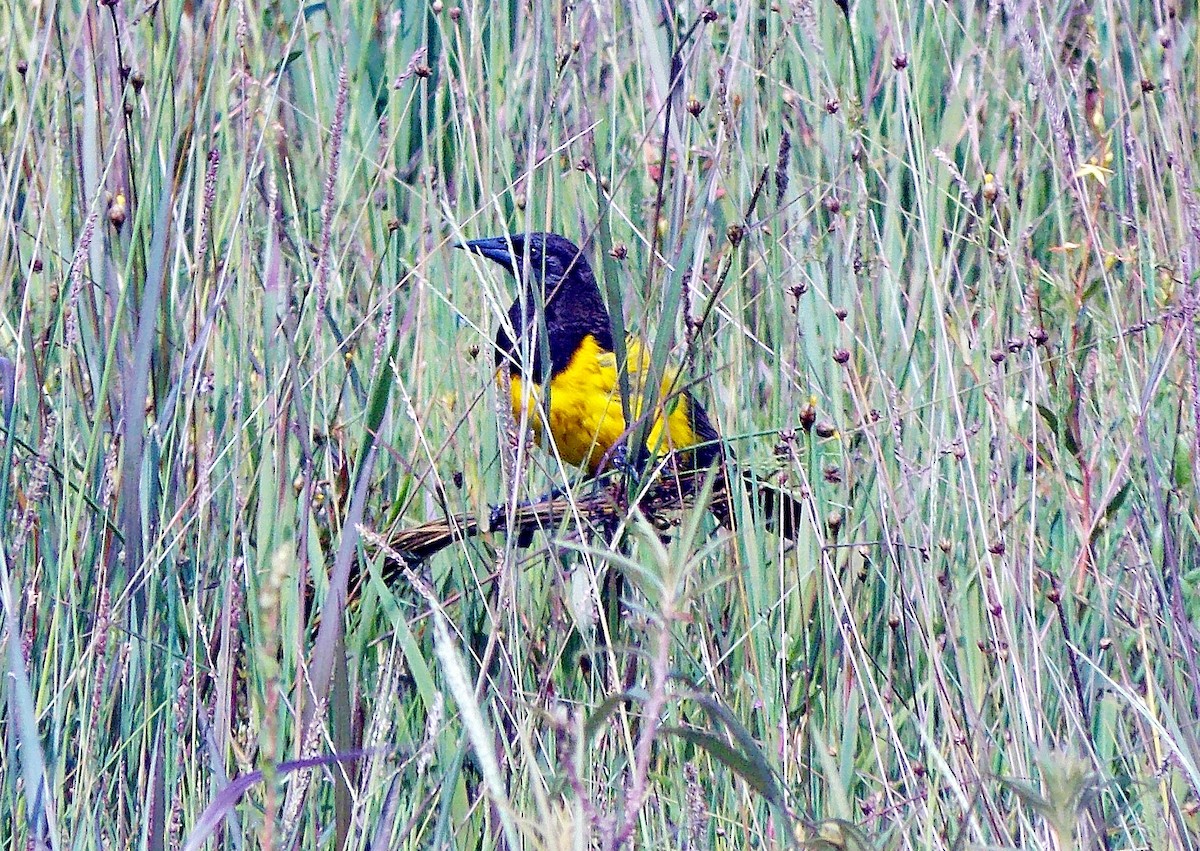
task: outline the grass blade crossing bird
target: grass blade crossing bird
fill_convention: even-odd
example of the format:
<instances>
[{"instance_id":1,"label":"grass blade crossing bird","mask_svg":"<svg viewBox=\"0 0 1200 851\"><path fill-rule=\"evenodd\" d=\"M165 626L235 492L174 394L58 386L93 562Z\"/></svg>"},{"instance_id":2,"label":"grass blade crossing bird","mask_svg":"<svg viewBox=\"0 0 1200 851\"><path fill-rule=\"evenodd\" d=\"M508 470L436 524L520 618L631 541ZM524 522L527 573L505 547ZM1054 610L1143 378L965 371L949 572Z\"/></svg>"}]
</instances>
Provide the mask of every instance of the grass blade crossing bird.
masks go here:
<instances>
[{"instance_id":1,"label":"grass blade crossing bird","mask_svg":"<svg viewBox=\"0 0 1200 851\"><path fill-rule=\"evenodd\" d=\"M596 475L611 464L628 432L620 398L617 356L614 351L611 321L591 268L581 250L567 238L553 233L519 233L470 241L459 245L504 267L524 289L508 310L509 324L498 329L495 342L498 380L508 385L514 417L526 416L538 445L546 444L546 431L563 461ZM635 339L627 343L627 371L630 387L629 413L635 418L643 417L643 402L647 395L658 396L644 451L635 464L674 451L678 468L702 470L733 459L732 451L723 444L706 411L689 391L678 389L678 372L667 370L657 394L646 393L645 379L650 372L650 353ZM802 508L793 497L767 485L759 488L759 502L785 537L794 538ZM721 464L711 510L726 525L731 514L725 464ZM548 410L538 410L548 399Z\"/></svg>"}]
</instances>

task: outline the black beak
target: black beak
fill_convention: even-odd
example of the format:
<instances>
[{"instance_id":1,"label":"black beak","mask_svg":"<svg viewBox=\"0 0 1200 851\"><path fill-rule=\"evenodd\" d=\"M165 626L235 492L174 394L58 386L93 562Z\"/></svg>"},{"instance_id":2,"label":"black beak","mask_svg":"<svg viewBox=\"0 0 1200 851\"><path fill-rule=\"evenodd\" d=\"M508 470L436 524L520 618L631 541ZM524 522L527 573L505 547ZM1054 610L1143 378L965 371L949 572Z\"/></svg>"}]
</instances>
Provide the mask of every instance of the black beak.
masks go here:
<instances>
[{"instance_id":1,"label":"black beak","mask_svg":"<svg viewBox=\"0 0 1200 851\"><path fill-rule=\"evenodd\" d=\"M456 243L455 247L467 250L476 253L509 269L513 268L514 262L509 240L505 237L492 237L473 240L462 243Z\"/></svg>"}]
</instances>

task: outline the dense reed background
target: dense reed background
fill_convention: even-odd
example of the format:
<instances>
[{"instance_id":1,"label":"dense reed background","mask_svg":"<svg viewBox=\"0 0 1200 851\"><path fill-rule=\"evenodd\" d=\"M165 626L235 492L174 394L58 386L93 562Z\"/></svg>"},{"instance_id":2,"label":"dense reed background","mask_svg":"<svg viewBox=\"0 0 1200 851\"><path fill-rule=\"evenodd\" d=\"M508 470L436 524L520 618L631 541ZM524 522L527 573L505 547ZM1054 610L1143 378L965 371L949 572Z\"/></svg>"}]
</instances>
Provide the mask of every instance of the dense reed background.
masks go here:
<instances>
[{"instance_id":1,"label":"dense reed background","mask_svg":"<svg viewBox=\"0 0 1200 851\"><path fill-rule=\"evenodd\" d=\"M0 6L0 518L4 628L0 837L7 848L1048 848L1200 848L1200 688L1197 501L1200 206L1197 202L1198 31L1192 6L1167 0L886 2L562 3L100 3ZM615 550L579 516L519 549L501 534L457 544L388 584L377 537L461 510L486 515L573 479L499 411L490 341L514 292L510 280L450 244L507 230L557 230L584 244L620 323L655 343L655 368L679 361L743 462L804 497L809 513L793 547L742 504L736 535L718 531L703 511L683 512L667 543L632 515ZM608 569L626 573L626 612L609 632L592 603Z\"/></svg>"}]
</instances>

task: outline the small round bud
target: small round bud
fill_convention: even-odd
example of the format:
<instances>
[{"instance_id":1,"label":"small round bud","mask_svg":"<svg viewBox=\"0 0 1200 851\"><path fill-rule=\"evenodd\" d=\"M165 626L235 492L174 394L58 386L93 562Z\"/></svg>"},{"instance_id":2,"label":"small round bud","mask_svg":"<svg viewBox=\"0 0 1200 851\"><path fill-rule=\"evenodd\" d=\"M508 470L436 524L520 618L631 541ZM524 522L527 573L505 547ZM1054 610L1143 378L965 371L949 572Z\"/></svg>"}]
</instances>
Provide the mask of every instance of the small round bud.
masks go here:
<instances>
[{"instance_id":1,"label":"small round bud","mask_svg":"<svg viewBox=\"0 0 1200 851\"><path fill-rule=\"evenodd\" d=\"M982 197L990 204L994 204L999 196L999 187L995 180L994 174L989 173L984 174L984 181L982 189Z\"/></svg>"},{"instance_id":2,"label":"small round bud","mask_svg":"<svg viewBox=\"0 0 1200 851\"><path fill-rule=\"evenodd\" d=\"M816 424L815 429L818 436L822 438L829 438L834 436L837 432L836 426L832 422L825 420Z\"/></svg>"},{"instance_id":3,"label":"small round bud","mask_svg":"<svg viewBox=\"0 0 1200 851\"><path fill-rule=\"evenodd\" d=\"M830 98L825 101L825 109L828 114L832 115L837 113L840 108L840 101L836 98Z\"/></svg>"},{"instance_id":4,"label":"small round bud","mask_svg":"<svg viewBox=\"0 0 1200 851\"><path fill-rule=\"evenodd\" d=\"M692 96L687 99L686 106L685 107L688 113L695 117L701 113L703 109L703 104L697 97Z\"/></svg>"},{"instance_id":5,"label":"small round bud","mask_svg":"<svg viewBox=\"0 0 1200 851\"><path fill-rule=\"evenodd\" d=\"M833 353L833 360L840 365L844 365L850 360L851 354L846 348L838 348Z\"/></svg>"},{"instance_id":6,"label":"small round bud","mask_svg":"<svg viewBox=\"0 0 1200 851\"><path fill-rule=\"evenodd\" d=\"M450 8L449 15L451 21L456 23L460 20L461 14L461 8L457 6Z\"/></svg>"},{"instance_id":7,"label":"small round bud","mask_svg":"<svg viewBox=\"0 0 1200 851\"><path fill-rule=\"evenodd\" d=\"M628 255L628 247L623 243L615 243L610 251L610 255L614 260L623 261Z\"/></svg>"},{"instance_id":8,"label":"small round bud","mask_svg":"<svg viewBox=\"0 0 1200 851\"><path fill-rule=\"evenodd\" d=\"M19 74L23 76L27 73L28 69L28 64L27 60L23 59L19 59L16 63L16 69Z\"/></svg>"},{"instance_id":9,"label":"small round bud","mask_svg":"<svg viewBox=\"0 0 1200 851\"><path fill-rule=\"evenodd\" d=\"M816 406L811 401L804 404L799 411L799 420L802 427L805 431L811 430L814 424L816 417Z\"/></svg>"},{"instance_id":10,"label":"small round bud","mask_svg":"<svg viewBox=\"0 0 1200 851\"><path fill-rule=\"evenodd\" d=\"M127 219L127 208L125 196L122 192L118 192L110 202L108 210L108 217L110 222L115 228L120 229Z\"/></svg>"},{"instance_id":11,"label":"small round bud","mask_svg":"<svg viewBox=\"0 0 1200 851\"><path fill-rule=\"evenodd\" d=\"M908 53L900 53L895 56L892 63L895 70L900 71L904 70L908 67L909 61Z\"/></svg>"},{"instance_id":12,"label":"small round bud","mask_svg":"<svg viewBox=\"0 0 1200 851\"><path fill-rule=\"evenodd\" d=\"M1036 326L1029 331L1029 336L1035 345L1041 345L1047 342L1049 336L1047 331L1042 326Z\"/></svg>"}]
</instances>

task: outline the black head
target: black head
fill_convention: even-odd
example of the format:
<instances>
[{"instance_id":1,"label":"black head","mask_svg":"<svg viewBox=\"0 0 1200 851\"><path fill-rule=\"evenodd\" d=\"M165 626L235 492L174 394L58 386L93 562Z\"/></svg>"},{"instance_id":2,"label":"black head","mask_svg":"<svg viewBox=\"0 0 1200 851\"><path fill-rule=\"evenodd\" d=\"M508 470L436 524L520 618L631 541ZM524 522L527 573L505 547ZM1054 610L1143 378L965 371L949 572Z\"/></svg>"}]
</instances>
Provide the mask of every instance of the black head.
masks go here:
<instances>
[{"instance_id":1,"label":"black head","mask_svg":"<svg viewBox=\"0 0 1200 851\"><path fill-rule=\"evenodd\" d=\"M557 284L570 285L594 280L589 266L580 249L568 239L553 233L534 232L484 238L462 243L460 247L481 255L503 267L519 279L524 279L524 259L528 251L528 269L531 280L525 283L538 282L551 285L544 288L546 295L553 295Z\"/></svg>"},{"instance_id":2,"label":"black head","mask_svg":"<svg viewBox=\"0 0 1200 851\"><path fill-rule=\"evenodd\" d=\"M564 367L583 338L588 335L594 336L604 350L613 350L610 321L590 266L580 249L568 239L557 234L534 232L472 240L458 246L487 258L502 266L527 286L539 284L547 331L552 375ZM536 299L527 297L515 299L508 313L519 341L536 329ZM517 354L521 347L513 342L502 327L497 334L497 364L508 362L516 372L520 369ZM542 380L541 347L533 346L532 372L535 379Z\"/></svg>"}]
</instances>

